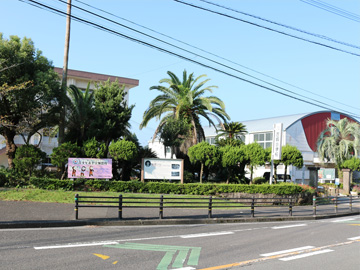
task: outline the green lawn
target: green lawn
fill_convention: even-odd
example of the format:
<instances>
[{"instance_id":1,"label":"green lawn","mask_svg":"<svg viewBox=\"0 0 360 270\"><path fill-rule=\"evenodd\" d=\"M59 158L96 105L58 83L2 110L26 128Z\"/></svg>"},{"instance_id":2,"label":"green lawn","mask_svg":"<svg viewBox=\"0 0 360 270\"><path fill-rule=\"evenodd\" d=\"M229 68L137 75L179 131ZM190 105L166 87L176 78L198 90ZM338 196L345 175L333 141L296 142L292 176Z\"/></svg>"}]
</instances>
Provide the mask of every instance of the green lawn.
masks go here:
<instances>
[{"instance_id":1,"label":"green lawn","mask_svg":"<svg viewBox=\"0 0 360 270\"><path fill-rule=\"evenodd\" d=\"M119 194L122 194L124 198L124 205L129 206L158 206L160 195L156 194L123 193L111 192L91 192L71 191L55 190L57 191L25 188L2 188L0 191L0 200L5 201L23 201L44 202L69 203L73 204L75 200L75 194L82 196L117 197L110 201L118 201ZM195 202L201 202L201 206L207 209L207 200L208 196L204 196L188 195L176 195L168 194L163 196L166 198L177 198L168 201L165 206L172 206L181 203L184 207L188 206L189 207L197 205ZM105 204L100 201L109 201L109 199L96 199L100 202L97 204ZM224 208L232 204L223 204ZM199 199L204 197L204 200L192 200L195 199ZM141 199L142 203L135 203ZM81 199L79 200L90 200L92 199Z\"/></svg>"}]
</instances>

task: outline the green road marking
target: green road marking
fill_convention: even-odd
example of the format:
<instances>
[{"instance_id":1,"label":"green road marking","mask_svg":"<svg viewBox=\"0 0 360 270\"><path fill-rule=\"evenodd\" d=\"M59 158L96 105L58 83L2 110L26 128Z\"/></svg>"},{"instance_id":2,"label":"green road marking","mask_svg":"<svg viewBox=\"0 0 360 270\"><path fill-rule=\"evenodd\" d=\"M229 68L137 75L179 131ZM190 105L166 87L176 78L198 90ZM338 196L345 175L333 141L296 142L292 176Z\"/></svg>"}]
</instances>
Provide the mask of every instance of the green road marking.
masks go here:
<instances>
[{"instance_id":1,"label":"green road marking","mask_svg":"<svg viewBox=\"0 0 360 270\"><path fill-rule=\"evenodd\" d=\"M175 259L174 263L172 265L173 268L181 268L183 265L186 259L188 252L188 250L179 250L179 252Z\"/></svg>"},{"instance_id":2,"label":"green road marking","mask_svg":"<svg viewBox=\"0 0 360 270\"><path fill-rule=\"evenodd\" d=\"M193 247L188 260L188 265L192 265L193 266L198 265L198 263L200 255L201 248L197 247Z\"/></svg>"},{"instance_id":3,"label":"green road marking","mask_svg":"<svg viewBox=\"0 0 360 270\"><path fill-rule=\"evenodd\" d=\"M198 265L201 249L200 247L171 246L167 245L154 245L150 244L128 243L123 243L125 244L104 245L104 247L116 248L127 249L140 250L153 251L157 251L166 252L164 256L159 264L156 269L159 270L163 270L167 269L172 262L175 255L176 255L175 259L172 265L173 268L181 268L186 260L187 256L190 250L190 253L187 265Z\"/></svg>"},{"instance_id":4,"label":"green road marking","mask_svg":"<svg viewBox=\"0 0 360 270\"><path fill-rule=\"evenodd\" d=\"M170 251L166 252L166 253L157 267L156 270L167 270L169 265L171 264L173 257L175 253L174 251Z\"/></svg>"}]
</instances>

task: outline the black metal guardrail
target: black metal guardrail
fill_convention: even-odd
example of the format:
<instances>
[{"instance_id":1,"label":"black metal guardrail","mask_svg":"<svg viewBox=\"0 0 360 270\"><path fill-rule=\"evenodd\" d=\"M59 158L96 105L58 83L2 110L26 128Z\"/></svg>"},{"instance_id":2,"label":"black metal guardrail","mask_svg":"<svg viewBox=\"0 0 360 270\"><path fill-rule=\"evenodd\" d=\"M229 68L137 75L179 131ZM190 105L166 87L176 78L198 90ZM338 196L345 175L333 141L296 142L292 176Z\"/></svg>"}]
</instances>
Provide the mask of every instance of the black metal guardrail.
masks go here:
<instances>
[{"instance_id":1,"label":"black metal guardrail","mask_svg":"<svg viewBox=\"0 0 360 270\"><path fill-rule=\"evenodd\" d=\"M250 213L251 217L255 217L255 206L260 207L288 207L288 216L293 216L294 198L290 196L286 197L262 198L220 198L211 196L207 197L195 198L173 197L161 195L158 197L138 197L124 196L121 194L117 197L83 196L76 194L75 197L75 219L78 219L79 208L88 207L118 208L118 218L122 219L123 208L155 208L159 209L159 219L163 219L164 215L163 214L165 208L179 208L188 209L192 208L207 209L208 218L212 218L212 213L213 209L244 208L250 208L251 209ZM355 199L360 202L359 195L355 198L350 196L348 200L340 199L340 197L317 197L313 196L313 214L315 217L317 208L321 205L334 205L335 213L338 211L338 205L349 203L349 210L352 211L352 205Z\"/></svg>"},{"instance_id":2,"label":"black metal guardrail","mask_svg":"<svg viewBox=\"0 0 360 270\"><path fill-rule=\"evenodd\" d=\"M159 219L164 218L164 208L190 208L207 209L208 218L212 218L212 210L215 209L242 208L251 208L250 213L251 217L255 217L255 206L260 207L288 207L288 216L292 216L295 203L293 197L255 198L219 198L210 196L208 197L195 198L175 197L165 197L163 194L158 197L125 197L121 194L117 197L80 196L76 193L75 198L75 219L79 219L79 208L86 207L118 208L118 218L122 219L123 208L159 208ZM352 211L352 206L355 201L360 202L359 196L351 197L317 197L313 196L313 216L316 216L316 212L317 208L323 205L333 205L336 214L338 211L338 206L344 204L349 204L349 210Z\"/></svg>"},{"instance_id":3,"label":"black metal guardrail","mask_svg":"<svg viewBox=\"0 0 360 270\"><path fill-rule=\"evenodd\" d=\"M334 196L320 197L313 196L313 216L316 216L317 207L319 207L323 205L333 205L334 207L334 213L337 214L339 210L338 210L340 206L349 204L348 205L350 213L351 212L353 211L353 203L360 203L360 196L354 196L350 195L349 197L338 196Z\"/></svg>"}]
</instances>

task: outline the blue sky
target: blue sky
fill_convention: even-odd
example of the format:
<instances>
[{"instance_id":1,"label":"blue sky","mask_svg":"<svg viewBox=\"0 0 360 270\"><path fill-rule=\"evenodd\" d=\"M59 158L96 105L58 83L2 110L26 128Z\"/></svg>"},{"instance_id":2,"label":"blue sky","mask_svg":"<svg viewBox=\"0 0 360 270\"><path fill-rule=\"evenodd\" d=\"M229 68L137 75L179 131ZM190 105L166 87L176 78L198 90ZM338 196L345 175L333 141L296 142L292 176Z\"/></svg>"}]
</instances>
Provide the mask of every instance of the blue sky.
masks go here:
<instances>
[{"instance_id":1,"label":"blue sky","mask_svg":"<svg viewBox=\"0 0 360 270\"><path fill-rule=\"evenodd\" d=\"M267 85L276 90L312 103L323 102L322 106L355 115L360 115L360 57L307 42L258 27L253 25L198 9L170 0L157 0L87 1L85 2L129 21L122 20L89 8L74 0L72 4L81 6L160 39L233 68L232 70L136 33L124 28L96 18L74 8L72 14L95 22L136 39L140 39L144 41L226 72L263 85L264 83L239 73L233 69L243 72L289 91ZM152 120L145 129L138 129L143 113L158 92L148 90L151 86L159 84L159 80L167 77L167 71L171 71L181 77L184 69L189 73L194 72L195 76L206 74L211 81L207 84L219 86L213 93L225 102L227 112L233 121L242 121L324 110L325 109L284 96L255 85L210 69L77 22L72 20L69 62L69 68L73 69L137 79L139 80L139 86L130 90L130 104L135 104L131 121L132 129L137 135L142 145L146 145L152 137L158 122ZM360 23L316 7L300 0L210 0L215 3L272 21L354 45L360 46ZM65 18L20 1L10 0L1 0L0 32L7 38L11 35L31 38L37 47L57 67L62 67L63 61L65 30ZM360 49L325 40L195 0L184 1L283 32L360 55ZM327 0L328 4L359 15L360 0ZM210 55L141 27L139 25L146 27L214 54ZM36 0L65 11L67 6L57 0Z\"/></svg>"}]
</instances>

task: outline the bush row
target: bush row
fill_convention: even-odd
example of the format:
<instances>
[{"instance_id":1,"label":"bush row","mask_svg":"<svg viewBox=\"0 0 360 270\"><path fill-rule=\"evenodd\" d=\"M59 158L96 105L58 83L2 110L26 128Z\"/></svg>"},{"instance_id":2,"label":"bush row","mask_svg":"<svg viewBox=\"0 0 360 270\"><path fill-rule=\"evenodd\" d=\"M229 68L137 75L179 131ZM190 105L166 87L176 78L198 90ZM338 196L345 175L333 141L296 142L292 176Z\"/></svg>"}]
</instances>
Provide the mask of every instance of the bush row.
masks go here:
<instances>
[{"instance_id":1,"label":"bush row","mask_svg":"<svg viewBox=\"0 0 360 270\"><path fill-rule=\"evenodd\" d=\"M289 195L313 191L310 189L306 189L298 185L292 184L277 184L273 185L265 184L256 185L236 184L185 184L156 182L149 182L143 183L139 181L116 181L94 180L79 179L74 181L70 180L63 180L34 177L30 179L30 184L38 188L52 190L62 189L63 190L107 191L118 192L145 193L168 194L206 195L214 195L222 193L249 193L253 194L257 193L266 194Z\"/></svg>"}]
</instances>

